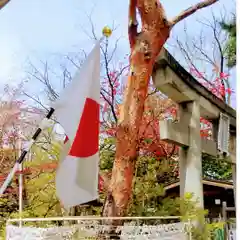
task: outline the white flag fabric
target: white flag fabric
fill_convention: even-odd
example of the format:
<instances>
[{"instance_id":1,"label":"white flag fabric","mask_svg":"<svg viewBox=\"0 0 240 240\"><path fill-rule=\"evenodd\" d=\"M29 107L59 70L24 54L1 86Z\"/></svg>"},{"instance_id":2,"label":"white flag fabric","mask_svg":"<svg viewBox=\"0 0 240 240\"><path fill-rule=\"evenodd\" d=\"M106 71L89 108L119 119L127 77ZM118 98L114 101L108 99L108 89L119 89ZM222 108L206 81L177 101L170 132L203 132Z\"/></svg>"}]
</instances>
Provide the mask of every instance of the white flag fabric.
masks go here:
<instances>
[{"instance_id":1,"label":"white flag fabric","mask_svg":"<svg viewBox=\"0 0 240 240\"><path fill-rule=\"evenodd\" d=\"M64 146L64 150L62 154L62 160L60 163L56 173L56 193L64 207L68 209L68 208L94 200L98 198L99 151L99 136L100 80L100 41L98 41L81 68L77 73L70 84L66 88L57 100L52 106L55 110L55 114L59 122L64 129L67 137Z\"/></svg>"}]
</instances>

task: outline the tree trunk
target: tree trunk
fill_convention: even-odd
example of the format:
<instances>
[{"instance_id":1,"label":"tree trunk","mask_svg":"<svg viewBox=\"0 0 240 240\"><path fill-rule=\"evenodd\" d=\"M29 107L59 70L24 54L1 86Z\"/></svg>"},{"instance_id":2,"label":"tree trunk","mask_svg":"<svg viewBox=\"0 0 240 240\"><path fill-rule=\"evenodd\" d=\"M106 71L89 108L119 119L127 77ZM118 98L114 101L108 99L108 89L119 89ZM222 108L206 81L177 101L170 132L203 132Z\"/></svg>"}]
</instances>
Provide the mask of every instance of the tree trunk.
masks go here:
<instances>
[{"instance_id":1,"label":"tree trunk","mask_svg":"<svg viewBox=\"0 0 240 240\"><path fill-rule=\"evenodd\" d=\"M120 113L120 118L118 122L116 150L116 154L112 172L112 176L102 214L104 216L112 217L117 216L124 216L126 212L132 193L132 184L135 170L135 166L138 155L138 139L139 127L141 123L144 109L144 104L147 94L149 81L152 74L153 66L158 55L169 36L171 28L177 23L198 10L198 9L206 7L216 2L218 0L205 0L194 6L189 8L181 13L171 21L167 20L164 9L158 0L130 0L129 9L129 39L131 52L130 61L130 72L127 85L125 92L123 104ZM138 9L141 18L142 28L141 33L137 33L136 9ZM114 221L114 225L119 224L121 221Z\"/></svg>"},{"instance_id":2,"label":"tree trunk","mask_svg":"<svg viewBox=\"0 0 240 240\"><path fill-rule=\"evenodd\" d=\"M123 106L120 112L120 118L118 124L117 134L116 155L107 199L106 199L103 211L103 216L121 216L125 215L128 204L131 197L133 177L134 176L136 160L138 156L138 135L144 109L144 104L147 94L149 81L151 76L154 62L162 47L169 36L170 27L167 20L166 20L164 11L158 0L130 0L129 13L129 38L131 50L130 63L130 72L124 98ZM142 22L142 31L137 34L136 11L136 7L139 10Z\"/></svg>"}]
</instances>

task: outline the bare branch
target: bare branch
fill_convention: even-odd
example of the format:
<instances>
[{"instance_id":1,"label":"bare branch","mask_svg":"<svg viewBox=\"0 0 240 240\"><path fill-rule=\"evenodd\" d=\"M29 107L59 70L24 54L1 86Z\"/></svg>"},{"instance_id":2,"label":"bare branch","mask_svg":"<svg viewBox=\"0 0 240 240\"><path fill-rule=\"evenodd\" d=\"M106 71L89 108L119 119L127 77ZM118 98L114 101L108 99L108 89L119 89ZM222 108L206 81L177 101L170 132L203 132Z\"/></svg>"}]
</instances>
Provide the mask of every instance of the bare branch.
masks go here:
<instances>
[{"instance_id":1,"label":"bare branch","mask_svg":"<svg viewBox=\"0 0 240 240\"><path fill-rule=\"evenodd\" d=\"M193 62L191 57L190 56L190 51L187 51L184 47L182 43L178 40L177 39L177 43L179 47L182 52L185 59L194 69L196 72L200 72L199 71L196 66ZM203 80L204 80L210 84L211 85L213 85L206 77L202 76Z\"/></svg>"},{"instance_id":2,"label":"bare branch","mask_svg":"<svg viewBox=\"0 0 240 240\"><path fill-rule=\"evenodd\" d=\"M89 34L87 30L82 26L81 27L84 32L89 38L93 40L97 40L97 33L96 35L94 24L92 20L92 11L90 14L86 14L85 12L87 19L88 17L89 24L90 22L91 34Z\"/></svg>"},{"instance_id":3,"label":"bare branch","mask_svg":"<svg viewBox=\"0 0 240 240\"><path fill-rule=\"evenodd\" d=\"M121 39L119 38L115 41L115 45L113 51L112 49L112 53L108 60L110 62L112 60L115 53L117 49L119 40Z\"/></svg>"},{"instance_id":4,"label":"bare branch","mask_svg":"<svg viewBox=\"0 0 240 240\"><path fill-rule=\"evenodd\" d=\"M42 104L39 98L36 98L30 95L25 92L23 92L24 95L31 99L42 107L43 109L48 110L48 108Z\"/></svg>"},{"instance_id":5,"label":"bare branch","mask_svg":"<svg viewBox=\"0 0 240 240\"><path fill-rule=\"evenodd\" d=\"M196 11L209 6L219 1L220 0L207 0L203 1L191 7L190 7L181 13L177 16L171 21L170 20L171 27L172 27L179 22L188 17L194 13L196 12Z\"/></svg>"},{"instance_id":6,"label":"bare branch","mask_svg":"<svg viewBox=\"0 0 240 240\"><path fill-rule=\"evenodd\" d=\"M111 109L111 111L113 115L115 121L117 124L117 116L115 112L114 106L106 97L101 91L100 93L103 98L109 105Z\"/></svg>"},{"instance_id":7,"label":"bare branch","mask_svg":"<svg viewBox=\"0 0 240 240\"><path fill-rule=\"evenodd\" d=\"M214 62L208 54L204 51L202 47L197 45L196 42L193 41L193 47L200 52L201 55L203 55L204 59L208 62L213 65L216 64Z\"/></svg>"},{"instance_id":8,"label":"bare branch","mask_svg":"<svg viewBox=\"0 0 240 240\"><path fill-rule=\"evenodd\" d=\"M49 100L53 101L57 99L59 95L58 94L53 88L53 87L50 82L48 74L49 69L48 64L47 62L43 62L41 61L44 66L43 74L40 70L38 70L30 61L30 66L31 66L33 70L33 74L32 72L26 72L30 75L42 83L46 88L46 89L48 96Z\"/></svg>"},{"instance_id":9,"label":"bare branch","mask_svg":"<svg viewBox=\"0 0 240 240\"><path fill-rule=\"evenodd\" d=\"M117 115L114 108L114 103L115 99L114 92L114 85L112 81L112 79L110 75L109 65L108 52L108 40L105 45L105 50L102 49L103 53L105 68L106 73L108 81L109 86L111 90L111 101L107 101L110 106L115 122L117 123Z\"/></svg>"}]
</instances>

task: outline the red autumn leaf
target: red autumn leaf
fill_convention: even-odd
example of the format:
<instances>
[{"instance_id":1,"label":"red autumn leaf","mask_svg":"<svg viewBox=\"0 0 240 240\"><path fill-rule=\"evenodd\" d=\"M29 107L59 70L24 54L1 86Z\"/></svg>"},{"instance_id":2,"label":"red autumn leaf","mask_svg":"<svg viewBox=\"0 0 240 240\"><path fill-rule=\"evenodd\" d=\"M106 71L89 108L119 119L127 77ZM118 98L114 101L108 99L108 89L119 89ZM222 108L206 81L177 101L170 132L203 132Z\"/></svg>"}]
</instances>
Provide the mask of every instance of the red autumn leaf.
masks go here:
<instances>
[{"instance_id":1,"label":"red autumn leaf","mask_svg":"<svg viewBox=\"0 0 240 240\"><path fill-rule=\"evenodd\" d=\"M223 79L225 79L229 77L230 75L223 72L220 73L220 78Z\"/></svg>"},{"instance_id":2,"label":"red autumn leaf","mask_svg":"<svg viewBox=\"0 0 240 240\"><path fill-rule=\"evenodd\" d=\"M233 89L228 88L225 90L227 94L231 94L234 93Z\"/></svg>"}]
</instances>

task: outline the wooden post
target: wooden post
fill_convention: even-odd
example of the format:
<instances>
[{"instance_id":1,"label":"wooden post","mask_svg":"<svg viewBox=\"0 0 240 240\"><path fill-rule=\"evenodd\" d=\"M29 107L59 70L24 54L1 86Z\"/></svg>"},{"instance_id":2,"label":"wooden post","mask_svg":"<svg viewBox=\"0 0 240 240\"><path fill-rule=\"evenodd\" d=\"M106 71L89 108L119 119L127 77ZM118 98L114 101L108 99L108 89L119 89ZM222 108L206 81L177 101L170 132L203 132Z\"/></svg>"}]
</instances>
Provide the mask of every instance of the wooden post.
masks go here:
<instances>
[{"instance_id":1,"label":"wooden post","mask_svg":"<svg viewBox=\"0 0 240 240\"><path fill-rule=\"evenodd\" d=\"M236 134L231 132L230 130L229 148L230 159L232 163L232 175L234 194L234 204L236 208Z\"/></svg>"},{"instance_id":2,"label":"wooden post","mask_svg":"<svg viewBox=\"0 0 240 240\"><path fill-rule=\"evenodd\" d=\"M234 205L236 209L236 164L234 163L232 163L232 172L233 184L233 188L234 192L233 190L234 194Z\"/></svg>"},{"instance_id":3,"label":"wooden post","mask_svg":"<svg viewBox=\"0 0 240 240\"><path fill-rule=\"evenodd\" d=\"M227 239L228 233L227 217L227 204L224 200L224 202L222 202L222 214L223 220L225 224L224 225L224 239Z\"/></svg>"}]
</instances>

